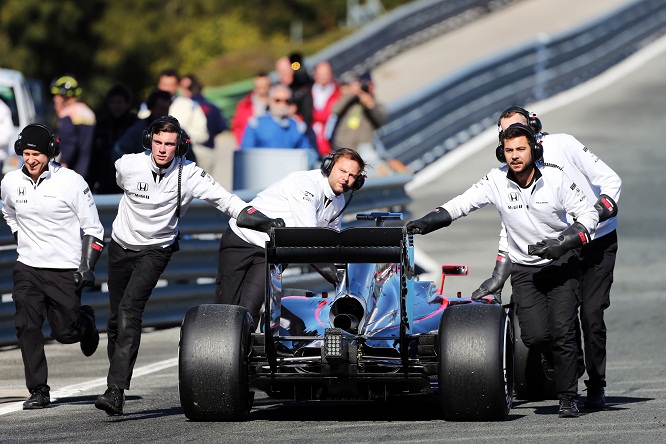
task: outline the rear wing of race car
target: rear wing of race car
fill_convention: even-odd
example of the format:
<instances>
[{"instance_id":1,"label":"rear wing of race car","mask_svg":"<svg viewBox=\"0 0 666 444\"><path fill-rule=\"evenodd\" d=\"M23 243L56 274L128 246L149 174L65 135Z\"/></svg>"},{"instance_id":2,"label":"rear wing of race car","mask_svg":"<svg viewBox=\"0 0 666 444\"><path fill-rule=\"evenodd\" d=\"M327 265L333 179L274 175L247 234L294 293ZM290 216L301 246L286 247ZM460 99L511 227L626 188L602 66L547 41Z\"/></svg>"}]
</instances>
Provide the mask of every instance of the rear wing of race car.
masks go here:
<instances>
[{"instance_id":1,"label":"rear wing of race car","mask_svg":"<svg viewBox=\"0 0 666 444\"><path fill-rule=\"evenodd\" d=\"M401 296L400 301L400 339L405 342L412 331L414 288L414 247L413 236L408 234L403 227L380 227L354 227L345 229L339 232L328 228L275 228L270 234L270 238L266 245L266 297L265 302L266 312L264 330L266 334L266 350L270 360L275 359L273 342L280 339L281 302L282 294L282 272L283 264L338 263L400 263ZM400 349L407 353L408 348L405 343Z\"/></svg>"}]
</instances>

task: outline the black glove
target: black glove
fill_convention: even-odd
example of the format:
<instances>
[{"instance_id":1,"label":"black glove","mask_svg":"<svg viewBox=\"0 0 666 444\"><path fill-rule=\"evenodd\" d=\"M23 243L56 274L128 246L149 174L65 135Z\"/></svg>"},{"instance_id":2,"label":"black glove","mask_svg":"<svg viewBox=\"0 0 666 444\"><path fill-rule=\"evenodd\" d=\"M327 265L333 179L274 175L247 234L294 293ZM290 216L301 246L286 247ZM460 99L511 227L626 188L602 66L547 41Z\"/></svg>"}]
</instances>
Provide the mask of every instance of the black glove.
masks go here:
<instances>
[{"instance_id":1,"label":"black glove","mask_svg":"<svg viewBox=\"0 0 666 444\"><path fill-rule=\"evenodd\" d=\"M587 230L580 222L576 222L568 228L556 239L548 239L539 242L535 245L528 245L528 254L541 257L545 259L557 259L570 250L580 247L590 242L590 238Z\"/></svg>"},{"instance_id":2,"label":"black glove","mask_svg":"<svg viewBox=\"0 0 666 444\"><path fill-rule=\"evenodd\" d=\"M82 259L79 268L74 274L74 278L76 285L76 290L79 291L85 287L92 287L95 282L94 268L101 255L104 246L104 242L90 235L84 235L82 238Z\"/></svg>"},{"instance_id":3,"label":"black glove","mask_svg":"<svg viewBox=\"0 0 666 444\"><path fill-rule=\"evenodd\" d=\"M419 234L424 235L436 230L450 225L452 221L451 215L443 207L439 207L419 219L408 222L406 226L406 229L409 234Z\"/></svg>"},{"instance_id":4,"label":"black glove","mask_svg":"<svg viewBox=\"0 0 666 444\"><path fill-rule=\"evenodd\" d=\"M599 216L599 223L609 219L616 216L618 212L617 204L612 198L602 193L594 206L598 212Z\"/></svg>"},{"instance_id":5,"label":"black glove","mask_svg":"<svg viewBox=\"0 0 666 444\"><path fill-rule=\"evenodd\" d=\"M278 228L285 227L285 221L281 218L271 219L252 206L248 206L242 210L236 219L237 225L242 228L246 228L258 231L269 232L271 228Z\"/></svg>"},{"instance_id":6,"label":"black glove","mask_svg":"<svg viewBox=\"0 0 666 444\"><path fill-rule=\"evenodd\" d=\"M501 303L501 293L504 283L510 275L512 263L507 252L498 251L496 263L491 277L487 279L481 284L479 288L472 293L472 299L476 301L480 300L486 295L493 294L496 300Z\"/></svg>"}]
</instances>

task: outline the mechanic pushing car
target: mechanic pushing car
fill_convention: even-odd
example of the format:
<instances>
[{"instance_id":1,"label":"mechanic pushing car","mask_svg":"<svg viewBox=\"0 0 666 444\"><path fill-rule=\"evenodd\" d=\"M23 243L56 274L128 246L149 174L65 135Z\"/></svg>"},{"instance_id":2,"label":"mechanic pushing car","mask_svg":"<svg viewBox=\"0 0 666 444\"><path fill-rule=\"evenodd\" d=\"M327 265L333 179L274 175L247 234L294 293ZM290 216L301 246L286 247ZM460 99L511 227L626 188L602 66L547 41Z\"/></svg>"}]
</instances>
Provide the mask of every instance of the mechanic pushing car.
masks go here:
<instances>
[{"instance_id":1,"label":"mechanic pushing car","mask_svg":"<svg viewBox=\"0 0 666 444\"><path fill-rule=\"evenodd\" d=\"M587 394L584 406L589 409L601 409L605 408L606 364L606 328L604 320L604 310L610 306L610 292L617 249L617 202L620 196L622 182L619 176L605 163L570 134L549 134L542 131L542 125L535 113L531 113L522 107L512 106L502 112L497 123L500 133L514 123L521 123L532 127L543 146L544 162L559 168L576 183L590 200L594 202L599 215L599 223L589 244L583 246L579 255L581 262L581 301L580 316L584 337L585 357L584 364L579 335L580 329L576 326L576 331L579 350L579 376L586 368L589 379L584 381L587 387ZM506 231L502 229L496 265L491 278L485 280L473 295L473 299L499 292L510 274L511 262L506 253Z\"/></svg>"},{"instance_id":2,"label":"mechanic pushing car","mask_svg":"<svg viewBox=\"0 0 666 444\"><path fill-rule=\"evenodd\" d=\"M261 192L251 201L250 205L268 216L283 219L287 227L329 227L339 231L341 227L341 215L346 207L344 193L351 190L352 194L346 204L352 199L353 192L361 188L365 180L364 174L365 163L357 151L347 148L342 148L325 157L322 161L320 169L294 172L271 185ZM216 303L239 305L247 308L253 318L254 328L258 326L260 311L264 300L266 280L265 245L268 235L238 227L237 220L231 219L229 228L222 235L219 250L218 275L216 281ZM335 274L335 267L322 267L321 271Z\"/></svg>"},{"instance_id":3,"label":"mechanic pushing car","mask_svg":"<svg viewBox=\"0 0 666 444\"><path fill-rule=\"evenodd\" d=\"M110 415L123 414L124 390L130 389L130 382L140 343L142 314L152 291L174 252L178 251L179 220L185 213L194 198L204 199L222 212L236 218L240 226L267 231L272 227L284 226L283 221L268 218L225 189L194 163L184 158L191 145L189 138L173 116L165 116L154 120L143 134L144 153L126 154L115 162L117 183L124 192L119 204L118 214L112 225L108 264L108 283L110 310L108 325L108 355L110 363L107 379L108 390L97 398L94 406Z\"/></svg>"},{"instance_id":4,"label":"mechanic pushing car","mask_svg":"<svg viewBox=\"0 0 666 444\"><path fill-rule=\"evenodd\" d=\"M469 189L418 220L410 221L406 226L408 233L425 234L450 225L452 221L490 203L496 206L507 232L508 255L512 263L511 282L516 310L522 333L522 339L526 346L541 351L552 350L557 393L559 400L559 417L579 417L577 404L578 391L577 352L575 333L575 320L579 305L578 294L580 267L578 259L571 250L587 244L599 220L597 211L581 190L559 168L542 164L542 147L537 143L536 135L531 127L520 123L515 123L502 132L500 143L496 150L496 157L507 165L494 169ZM567 214L576 221L570 225L565 222Z\"/></svg>"}]
</instances>

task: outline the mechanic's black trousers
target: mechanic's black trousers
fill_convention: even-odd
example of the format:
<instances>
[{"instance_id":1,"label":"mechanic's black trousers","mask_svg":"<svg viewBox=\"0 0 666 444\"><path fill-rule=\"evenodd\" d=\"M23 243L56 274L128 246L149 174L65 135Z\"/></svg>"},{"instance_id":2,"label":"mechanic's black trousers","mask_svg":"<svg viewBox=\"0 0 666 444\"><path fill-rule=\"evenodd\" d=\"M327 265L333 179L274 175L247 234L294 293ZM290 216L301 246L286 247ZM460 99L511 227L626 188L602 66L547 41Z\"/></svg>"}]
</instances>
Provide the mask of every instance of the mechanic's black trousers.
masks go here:
<instances>
[{"instance_id":1,"label":"mechanic's black trousers","mask_svg":"<svg viewBox=\"0 0 666 444\"><path fill-rule=\"evenodd\" d=\"M50 335L60 343L69 344L78 342L81 338L80 307L80 299L75 290L74 269L50 269L36 268L17 262L13 270L14 287L12 296L16 306L15 323L18 341L22 354L27 388L31 391L41 387L47 388L48 369L44 348L44 339L42 331L45 313L52 331Z\"/></svg>"},{"instance_id":2,"label":"mechanic's black trousers","mask_svg":"<svg viewBox=\"0 0 666 444\"><path fill-rule=\"evenodd\" d=\"M521 330L521 339L527 347L546 353L551 349L556 377L556 390L558 395L578 395L577 350L575 332L575 322L580 301L579 282L580 272L579 261L575 253L569 252L560 258L543 267L527 266L513 263L511 274L511 282L516 313Z\"/></svg>"},{"instance_id":3,"label":"mechanic's black trousers","mask_svg":"<svg viewBox=\"0 0 666 444\"><path fill-rule=\"evenodd\" d=\"M581 249L581 291L582 297L580 315L583 331L586 369L589 379L588 386L600 387L605 385L607 332L604 320L604 312L610 305L610 292L613 281L613 273L618 245L617 240L617 232L613 231L602 237L594 240Z\"/></svg>"},{"instance_id":4,"label":"mechanic's black trousers","mask_svg":"<svg viewBox=\"0 0 666 444\"><path fill-rule=\"evenodd\" d=\"M219 247L218 274L216 280L216 303L239 305L247 308L252 316L255 329L258 325L260 310L265 298L266 272L265 249L246 242L238 236L229 228L223 233Z\"/></svg>"},{"instance_id":5,"label":"mechanic's black trousers","mask_svg":"<svg viewBox=\"0 0 666 444\"><path fill-rule=\"evenodd\" d=\"M173 252L172 247L163 248L159 247L141 251L126 250L112 239L108 251L109 256L108 265L108 285L110 308L110 312L108 324L108 344L107 349L110 365L107 380L109 386L114 385L121 389L129 389L131 377L137 356L141 337L142 314L153 289L168 263Z\"/></svg>"}]
</instances>

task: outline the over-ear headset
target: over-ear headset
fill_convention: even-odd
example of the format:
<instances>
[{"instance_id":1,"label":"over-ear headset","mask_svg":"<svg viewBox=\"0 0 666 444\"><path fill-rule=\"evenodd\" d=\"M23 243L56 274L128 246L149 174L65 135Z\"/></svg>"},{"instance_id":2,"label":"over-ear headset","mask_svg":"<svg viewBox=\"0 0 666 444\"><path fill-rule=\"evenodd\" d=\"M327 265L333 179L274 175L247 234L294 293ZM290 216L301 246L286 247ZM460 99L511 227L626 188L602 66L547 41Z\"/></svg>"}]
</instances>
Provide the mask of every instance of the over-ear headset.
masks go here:
<instances>
[{"instance_id":1,"label":"over-ear headset","mask_svg":"<svg viewBox=\"0 0 666 444\"><path fill-rule=\"evenodd\" d=\"M543 148L540 141L537 143L537 137L532 127L519 123L514 123L507 128L507 131L512 128L517 128L522 129L526 136L532 152L532 158L534 162L542 160L543 156ZM499 136L499 144L496 149L496 159L502 163L506 163L506 159L504 153L504 145L503 138L504 132L501 132Z\"/></svg>"},{"instance_id":2,"label":"over-ear headset","mask_svg":"<svg viewBox=\"0 0 666 444\"><path fill-rule=\"evenodd\" d=\"M354 151L348 148L341 148L329 154L322 159L321 168L320 166L321 172L325 177L329 176L332 170L335 163L338 159L346 154L354 153ZM355 178L354 184L351 186L351 190L355 191L360 189L364 185L365 179L363 172L359 173Z\"/></svg>"},{"instance_id":3,"label":"over-ear headset","mask_svg":"<svg viewBox=\"0 0 666 444\"><path fill-rule=\"evenodd\" d=\"M525 117L528 126L530 126L532 130L536 135L542 132L542 125L540 120L537 116L536 113L532 113L521 107L517 106L511 106L506 109L501 113L497 123L499 132L502 132L501 128L500 121L502 117L511 114L516 113L520 114Z\"/></svg>"},{"instance_id":4,"label":"over-ear headset","mask_svg":"<svg viewBox=\"0 0 666 444\"><path fill-rule=\"evenodd\" d=\"M190 140L187 134L181 128L177 119L171 116L164 116L153 121L143 133L142 142L144 149L151 150L152 148L152 144L153 128L160 123L170 123L176 126L178 130L178 137L176 143L176 149L175 156L180 157L185 156L189 149L190 145Z\"/></svg>"},{"instance_id":5,"label":"over-ear headset","mask_svg":"<svg viewBox=\"0 0 666 444\"><path fill-rule=\"evenodd\" d=\"M24 131L29 128L40 128L47 132L49 136L49 140L46 153L45 153L50 160L56 157L60 154L60 142L50 128L42 124L37 123L33 123L26 126L19 134L17 139L15 142L14 147L16 155L22 156L23 150L21 147L21 140L23 136Z\"/></svg>"}]
</instances>

